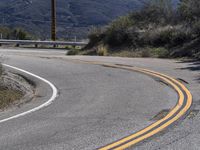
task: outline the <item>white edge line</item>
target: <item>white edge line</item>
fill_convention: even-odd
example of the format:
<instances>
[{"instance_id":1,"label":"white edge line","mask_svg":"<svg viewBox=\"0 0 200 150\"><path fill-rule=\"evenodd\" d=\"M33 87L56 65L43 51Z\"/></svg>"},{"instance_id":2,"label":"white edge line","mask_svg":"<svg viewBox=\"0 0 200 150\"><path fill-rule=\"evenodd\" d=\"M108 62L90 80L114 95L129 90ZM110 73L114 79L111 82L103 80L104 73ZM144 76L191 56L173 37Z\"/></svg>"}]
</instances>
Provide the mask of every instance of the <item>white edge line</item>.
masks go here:
<instances>
[{"instance_id":1,"label":"white edge line","mask_svg":"<svg viewBox=\"0 0 200 150\"><path fill-rule=\"evenodd\" d=\"M14 69L27 74L34 77L39 79L40 80L41 80L46 83L50 86L53 92L51 98L46 102L39 106L27 111L13 116L8 118L6 118L2 120L0 120L0 124L1 123L14 119L24 116L31 113L39 110L47 106L48 106L56 99L58 92L57 88L49 81L39 76L32 73L16 67L10 65L4 64L2 64L3 66Z\"/></svg>"}]
</instances>

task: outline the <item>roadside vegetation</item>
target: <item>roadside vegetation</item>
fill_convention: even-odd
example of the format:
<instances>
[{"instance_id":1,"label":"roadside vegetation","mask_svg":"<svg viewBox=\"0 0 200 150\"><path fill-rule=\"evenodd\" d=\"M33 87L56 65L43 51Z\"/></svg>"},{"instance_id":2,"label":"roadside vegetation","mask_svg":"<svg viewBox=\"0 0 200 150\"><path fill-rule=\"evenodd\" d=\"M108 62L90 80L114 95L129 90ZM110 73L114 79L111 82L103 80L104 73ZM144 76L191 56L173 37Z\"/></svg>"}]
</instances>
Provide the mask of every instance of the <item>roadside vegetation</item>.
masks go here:
<instances>
[{"instance_id":1,"label":"roadside vegetation","mask_svg":"<svg viewBox=\"0 0 200 150\"><path fill-rule=\"evenodd\" d=\"M67 55L76 55L80 53L81 49L81 47L77 46L67 46L64 48L68 50Z\"/></svg>"},{"instance_id":2,"label":"roadside vegetation","mask_svg":"<svg viewBox=\"0 0 200 150\"><path fill-rule=\"evenodd\" d=\"M77 54L90 55L106 55L117 56L140 57L159 57L163 58L180 57L190 57L200 59L200 0L180 0L179 5L176 7L173 6L171 0L152 0L144 5L144 6L140 11L133 12L126 16L121 17L111 23L107 26L102 28L94 28L91 32L89 36L90 41L88 45Z\"/></svg>"},{"instance_id":3,"label":"roadside vegetation","mask_svg":"<svg viewBox=\"0 0 200 150\"><path fill-rule=\"evenodd\" d=\"M7 108L16 102L16 101L21 99L23 95L23 93L19 91L9 88L4 85L2 80L3 68L1 64L0 65L0 109L1 111Z\"/></svg>"},{"instance_id":4,"label":"roadside vegetation","mask_svg":"<svg viewBox=\"0 0 200 150\"><path fill-rule=\"evenodd\" d=\"M0 36L1 36L0 38L5 39L21 40L30 40L35 38L35 37L23 29L21 28L11 28L4 26L0 26Z\"/></svg>"},{"instance_id":5,"label":"roadside vegetation","mask_svg":"<svg viewBox=\"0 0 200 150\"><path fill-rule=\"evenodd\" d=\"M15 90L9 89L8 88L4 86L0 86L0 110L3 110L7 108L17 101L18 99L19 101L22 97L24 95L20 92Z\"/></svg>"}]
</instances>

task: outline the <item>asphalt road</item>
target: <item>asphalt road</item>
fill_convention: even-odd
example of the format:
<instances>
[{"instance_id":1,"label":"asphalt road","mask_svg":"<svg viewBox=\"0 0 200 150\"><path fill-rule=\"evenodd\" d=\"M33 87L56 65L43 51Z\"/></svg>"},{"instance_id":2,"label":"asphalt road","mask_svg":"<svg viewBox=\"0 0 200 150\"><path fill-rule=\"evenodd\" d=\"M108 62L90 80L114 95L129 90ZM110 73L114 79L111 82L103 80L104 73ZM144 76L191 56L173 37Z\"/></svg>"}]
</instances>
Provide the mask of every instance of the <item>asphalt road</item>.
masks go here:
<instances>
[{"instance_id":1,"label":"asphalt road","mask_svg":"<svg viewBox=\"0 0 200 150\"><path fill-rule=\"evenodd\" d=\"M114 68L110 68L98 65L75 62L74 59L78 59L88 61L100 61L112 64L120 63L149 69L164 73L187 82L189 84L184 83L192 93L194 102L189 117L184 118L160 134L129 149L171 149L195 149L199 149L200 145L200 115L198 112L200 108L200 72L199 63L195 62L183 62L172 60L150 59L134 58L136 59L125 58L93 57L85 57L81 56L71 57L64 56L65 51L48 50L12 49L0 49L0 52L3 58L4 63L24 69L42 77L50 81L58 88L59 94L53 104L43 109L25 116L5 122L0 124L0 149L17 150L90 150L99 148L133 133L155 122L156 121L151 119L163 110L171 109L176 105L178 97L176 92L168 86L149 76L140 73ZM27 110L39 105L49 99L52 91L48 85L34 79L37 84L37 92L38 96L31 102L19 108L13 108L0 113L0 119L2 119Z\"/></svg>"}]
</instances>

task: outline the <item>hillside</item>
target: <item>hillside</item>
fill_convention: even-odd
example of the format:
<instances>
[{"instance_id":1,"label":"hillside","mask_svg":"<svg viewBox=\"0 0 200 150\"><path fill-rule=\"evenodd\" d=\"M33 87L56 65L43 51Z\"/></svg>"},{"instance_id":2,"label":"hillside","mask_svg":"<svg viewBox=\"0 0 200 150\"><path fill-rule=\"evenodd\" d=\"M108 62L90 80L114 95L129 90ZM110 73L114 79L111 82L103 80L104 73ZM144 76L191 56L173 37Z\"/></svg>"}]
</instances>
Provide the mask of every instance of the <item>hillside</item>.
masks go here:
<instances>
[{"instance_id":1,"label":"hillside","mask_svg":"<svg viewBox=\"0 0 200 150\"><path fill-rule=\"evenodd\" d=\"M67 54L71 55L75 54L90 55L94 55L135 57L157 57L161 58L182 57L193 58L200 59L200 1L196 0L184 0L180 1L179 5L174 9L174 5L172 5L170 0L161 0L157 1L153 1L139 10L128 14L127 16L120 17L111 23L103 29L101 28L96 28L90 33L89 38L89 43L84 49L80 50L72 50Z\"/></svg>"},{"instance_id":2,"label":"hillside","mask_svg":"<svg viewBox=\"0 0 200 150\"><path fill-rule=\"evenodd\" d=\"M135 10L141 7L142 3L138 0L57 0L57 14L58 28L59 38L62 32L62 37L74 36L74 34L80 35L85 34L82 32L87 32L87 28L94 25L104 25L119 16L124 15L131 11ZM0 0L0 25L7 25L13 27L22 27L35 34L39 35L44 38L49 37L50 23L50 11L51 5L49 0Z\"/></svg>"}]
</instances>

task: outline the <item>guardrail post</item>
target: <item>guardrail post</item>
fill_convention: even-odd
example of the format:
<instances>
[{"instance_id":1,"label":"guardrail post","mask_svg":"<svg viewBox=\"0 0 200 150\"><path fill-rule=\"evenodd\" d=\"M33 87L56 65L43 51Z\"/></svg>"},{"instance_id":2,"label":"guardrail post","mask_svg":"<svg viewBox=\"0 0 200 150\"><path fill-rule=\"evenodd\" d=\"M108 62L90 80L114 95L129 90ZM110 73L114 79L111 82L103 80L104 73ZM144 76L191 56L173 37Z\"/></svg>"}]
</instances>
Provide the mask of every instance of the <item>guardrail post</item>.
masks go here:
<instances>
[{"instance_id":1,"label":"guardrail post","mask_svg":"<svg viewBox=\"0 0 200 150\"><path fill-rule=\"evenodd\" d=\"M20 45L18 42L15 46L15 47L19 47Z\"/></svg>"}]
</instances>

